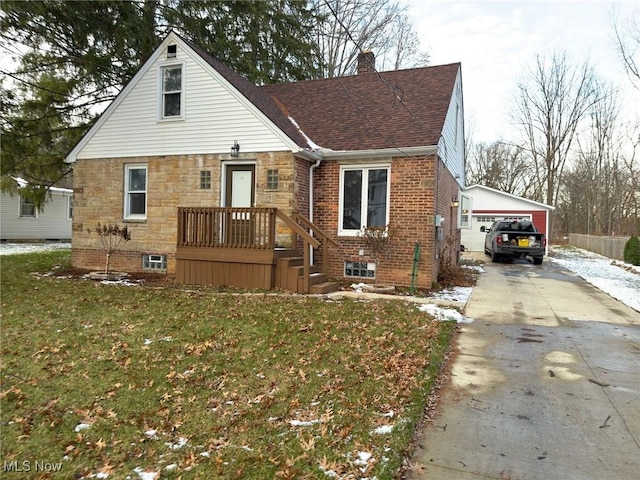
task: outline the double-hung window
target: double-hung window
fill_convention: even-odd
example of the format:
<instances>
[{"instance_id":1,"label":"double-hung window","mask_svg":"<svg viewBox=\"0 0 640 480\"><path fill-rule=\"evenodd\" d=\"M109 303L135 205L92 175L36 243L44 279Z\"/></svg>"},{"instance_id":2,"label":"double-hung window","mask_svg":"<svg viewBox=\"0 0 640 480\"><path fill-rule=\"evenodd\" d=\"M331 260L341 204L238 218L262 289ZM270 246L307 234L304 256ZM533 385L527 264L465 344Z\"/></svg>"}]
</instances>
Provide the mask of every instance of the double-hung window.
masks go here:
<instances>
[{"instance_id":1,"label":"double-hung window","mask_svg":"<svg viewBox=\"0 0 640 480\"><path fill-rule=\"evenodd\" d=\"M365 227L383 227L389 224L389 187L390 165L376 165L374 166L342 166L340 174L339 221L339 234L346 235L355 235Z\"/></svg>"},{"instance_id":2,"label":"double-hung window","mask_svg":"<svg viewBox=\"0 0 640 480\"><path fill-rule=\"evenodd\" d=\"M31 200L23 196L20 196L20 217L31 217L35 218L37 213L35 203Z\"/></svg>"},{"instance_id":3,"label":"double-hung window","mask_svg":"<svg viewBox=\"0 0 640 480\"><path fill-rule=\"evenodd\" d=\"M132 165L125 166L125 185L124 216L125 219L146 219L147 193L147 165Z\"/></svg>"},{"instance_id":4,"label":"double-hung window","mask_svg":"<svg viewBox=\"0 0 640 480\"><path fill-rule=\"evenodd\" d=\"M183 96L183 70L182 65L173 65L161 67L161 119L177 119L182 118L184 113Z\"/></svg>"}]
</instances>

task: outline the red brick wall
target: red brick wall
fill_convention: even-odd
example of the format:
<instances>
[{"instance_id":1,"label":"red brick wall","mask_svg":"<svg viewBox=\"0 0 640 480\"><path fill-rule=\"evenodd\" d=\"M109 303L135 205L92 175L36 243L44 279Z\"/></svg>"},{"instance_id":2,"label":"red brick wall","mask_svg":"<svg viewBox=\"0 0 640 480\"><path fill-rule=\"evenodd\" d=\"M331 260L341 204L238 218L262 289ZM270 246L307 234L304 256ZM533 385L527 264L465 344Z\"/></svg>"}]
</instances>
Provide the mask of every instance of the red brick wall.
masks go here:
<instances>
[{"instance_id":1,"label":"red brick wall","mask_svg":"<svg viewBox=\"0 0 640 480\"><path fill-rule=\"evenodd\" d=\"M457 183L445 167L434 157L393 158L391 163L390 194L390 223L398 228L395 235L381 255L376 277L379 284L390 284L406 286L411 284L415 243L421 243L421 255L418 267L418 274L415 285L421 287L430 287L437 278L437 255L444 254L456 261L459 248L459 233L451 209L451 197L457 194ZM337 237L338 224L340 163L333 161L325 161L314 172L314 223L333 235L340 247L329 249L329 277L344 278L344 261L374 261L373 257L366 244L360 237ZM437 212L445 217L445 237L452 239L452 245L436 241L435 216ZM436 163L440 163L440 178L436 181ZM364 256L359 256L359 250L364 250ZM355 283L360 279L352 278ZM436 203L440 206L436 212Z\"/></svg>"}]
</instances>

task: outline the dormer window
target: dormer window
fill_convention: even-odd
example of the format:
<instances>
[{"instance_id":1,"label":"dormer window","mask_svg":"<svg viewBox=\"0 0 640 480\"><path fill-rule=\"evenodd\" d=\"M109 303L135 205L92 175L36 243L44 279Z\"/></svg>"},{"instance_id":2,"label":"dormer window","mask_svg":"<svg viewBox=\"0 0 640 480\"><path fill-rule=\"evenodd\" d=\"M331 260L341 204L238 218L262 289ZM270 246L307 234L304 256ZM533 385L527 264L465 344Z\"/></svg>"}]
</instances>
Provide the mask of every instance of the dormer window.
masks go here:
<instances>
[{"instance_id":1,"label":"dormer window","mask_svg":"<svg viewBox=\"0 0 640 480\"><path fill-rule=\"evenodd\" d=\"M183 114L183 103L182 99L183 87L183 72L182 65L168 66L162 67L161 72L162 90L161 107L162 119L182 118Z\"/></svg>"},{"instance_id":2,"label":"dormer window","mask_svg":"<svg viewBox=\"0 0 640 480\"><path fill-rule=\"evenodd\" d=\"M177 50L177 46L175 45L168 45L167 48L167 58L175 58L176 56Z\"/></svg>"}]
</instances>

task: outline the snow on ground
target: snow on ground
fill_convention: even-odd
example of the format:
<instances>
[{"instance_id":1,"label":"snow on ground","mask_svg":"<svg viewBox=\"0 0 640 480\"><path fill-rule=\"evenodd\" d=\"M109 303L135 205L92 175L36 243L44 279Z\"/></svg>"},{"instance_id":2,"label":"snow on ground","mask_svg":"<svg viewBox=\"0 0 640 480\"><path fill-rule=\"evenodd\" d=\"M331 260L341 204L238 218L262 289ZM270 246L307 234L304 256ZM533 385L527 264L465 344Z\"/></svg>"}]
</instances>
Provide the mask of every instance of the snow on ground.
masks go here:
<instances>
[{"instance_id":1,"label":"snow on ground","mask_svg":"<svg viewBox=\"0 0 640 480\"><path fill-rule=\"evenodd\" d=\"M42 243L38 244L26 243L0 243L0 255L20 254L25 253L66 249L71 249L71 243Z\"/></svg>"},{"instance_id":2,"label":"snow on ground","mask_svg":"<svg viewBox=\"0 0 640 480\"><path fill-rule=\"evenodd\" d=\"M640 311L640 267L631 265L621 261L615 260L584 250L576 248L557 248L551 248L552 255L548 258L553 262L571 271L602 291L637 311Z\"/></svg>"}]
</instances>

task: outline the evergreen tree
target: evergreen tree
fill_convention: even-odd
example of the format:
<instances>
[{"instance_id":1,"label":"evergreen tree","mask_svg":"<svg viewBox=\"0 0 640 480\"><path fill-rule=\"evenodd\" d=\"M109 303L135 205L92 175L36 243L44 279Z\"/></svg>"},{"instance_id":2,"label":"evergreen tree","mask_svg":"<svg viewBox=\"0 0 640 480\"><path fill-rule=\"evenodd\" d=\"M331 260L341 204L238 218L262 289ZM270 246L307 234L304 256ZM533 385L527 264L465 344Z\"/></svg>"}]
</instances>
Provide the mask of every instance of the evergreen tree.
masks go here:
<instances>
[{"instance_id":1,"label":"evergreen tree","mask_svg":"<svg viewBox=\"0 0 640 480\"><path fill-rule=\"evenodd\" d=\"M94 120L116 96L171 28L188 40L200 46L253 82L260 84L317 77L317 58L310 40L314 17L304 0L281 0L264 2L167 0L107 1L47 1L29 2L4 0L2 4L0 28L0 49L12 55L16 67L11 70L2 67L0 122L2 137L1 173L3 191L16 183L6 180L11 176L21 176L32 183L33 189L23 192L41 206L45 199L46 189L68 173L64 158Z\"/></svg>"}]
</instances>

